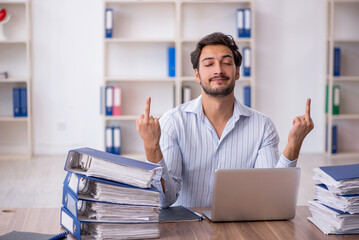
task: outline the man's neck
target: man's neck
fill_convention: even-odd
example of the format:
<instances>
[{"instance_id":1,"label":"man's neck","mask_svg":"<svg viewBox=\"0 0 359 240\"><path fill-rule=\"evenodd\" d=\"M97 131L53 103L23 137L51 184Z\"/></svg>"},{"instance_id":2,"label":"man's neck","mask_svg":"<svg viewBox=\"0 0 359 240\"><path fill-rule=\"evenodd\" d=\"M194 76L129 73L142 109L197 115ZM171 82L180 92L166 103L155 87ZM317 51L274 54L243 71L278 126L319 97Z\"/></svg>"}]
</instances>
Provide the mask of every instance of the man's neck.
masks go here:
<instances>
[{"instance_id":1,"label":"man's neck","mask_svg":"<svg viewBox=\"0 0 359 240\"><path fill-rule=\"evenodd\" d=\"M233 115L234 101L234 96L233 91L230 95L223 97L213 97L208 95L203 92L202 93L202 104L204 113L211 123L215 129L219 138L220 138L225 127L228 121L232 116Z\"/></svg>"}]
</instances>

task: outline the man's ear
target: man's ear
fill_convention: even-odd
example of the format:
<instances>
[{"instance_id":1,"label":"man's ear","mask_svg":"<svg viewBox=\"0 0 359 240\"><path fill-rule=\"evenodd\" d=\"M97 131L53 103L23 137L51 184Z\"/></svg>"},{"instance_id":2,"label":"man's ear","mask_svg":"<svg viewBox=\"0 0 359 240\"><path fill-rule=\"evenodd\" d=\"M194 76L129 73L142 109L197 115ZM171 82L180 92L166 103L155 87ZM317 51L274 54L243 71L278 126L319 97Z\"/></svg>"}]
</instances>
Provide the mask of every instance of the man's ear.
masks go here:
<instances>
[{"instance_id":1,"label":"man's ear","mask_svg":"<svg viewBox=\"0 0 359 240\"><path fill-rule=\"evenodd\" d=\"M240 76L240 67L236 67L236 76L235 80L238 80Z\"/></svg>"},{"instance_id":2,"label":"man's ear","mask_svg":"<svg viewBox=\"0 0 359 240\"><path fill-rule=\"evenodd\" d=\"M196 69L198 68L194 69L195 73L195 78L197 83L200 83L200 77L198 69Z\"/></svg>"}]
</instances>

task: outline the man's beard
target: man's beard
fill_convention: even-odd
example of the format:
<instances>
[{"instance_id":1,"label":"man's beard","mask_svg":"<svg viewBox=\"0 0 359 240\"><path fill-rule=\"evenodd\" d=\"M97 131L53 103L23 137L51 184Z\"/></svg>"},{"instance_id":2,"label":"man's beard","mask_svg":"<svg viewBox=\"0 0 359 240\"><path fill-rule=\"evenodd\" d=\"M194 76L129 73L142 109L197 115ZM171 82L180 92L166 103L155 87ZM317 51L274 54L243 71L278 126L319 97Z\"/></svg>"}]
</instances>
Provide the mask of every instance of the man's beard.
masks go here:
<instances>
[{"instance_id":1,"label":"man's beard","mask_svg":"<svg viewBox=\"0 0 359 240\"><path fill-rule=\"evenodd\" d=\"M202 88L206 94L211 96L214 97L224 97L229 95L233 92L235 85L235 81L231 81L229 85L227 87L223 88L217 87L219 88L213 88L207 87L202 84L202 80L200 76L200 84L202 87ZM224 76L220 76L220 78L224 78L228 80L230 80L228 77ZM211 78L207 81L209 82L213 79L217 78L215 77Z\"/></svg>"}]
</instances>

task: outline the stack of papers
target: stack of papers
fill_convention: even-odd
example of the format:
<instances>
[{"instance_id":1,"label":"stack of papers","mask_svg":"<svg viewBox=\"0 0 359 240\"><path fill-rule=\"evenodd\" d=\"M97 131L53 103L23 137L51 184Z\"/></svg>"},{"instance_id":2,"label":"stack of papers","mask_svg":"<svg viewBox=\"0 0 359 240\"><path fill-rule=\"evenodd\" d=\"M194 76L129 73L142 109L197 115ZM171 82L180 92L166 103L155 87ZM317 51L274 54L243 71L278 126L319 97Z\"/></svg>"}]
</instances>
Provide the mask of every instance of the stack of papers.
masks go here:
<instances>
[{"instance_id":1,"label":"stack of papers","mask_svg":"<svg viewBox=\"0 0 359 240\"><path fill-rule=\"evenodd\" d=\"M315 187L315 198L313 201L309 201L309 209L312 215L308 219L318 227L324 234L359 234L359 164L353 164L351 165L329 166L312 169L315 173L313 179L319 182Z\"/></svg>"},{"instance_id":2,"label":"stack of papers","mask_svg":"<svg viewBox=\"0 0 359 240\"><path fill-rule=\"evenodd\" d=\"M157 238L160 236L159 225L160 205L158 189L151 187L151 183L154 177L161 172L161 168L154 164L147 163L92 149L86 148L70 150L65 164L65 168L68 172L63 185L63 194L60 224L76 239L130 239Z\"/></svg>"}]
</instances>

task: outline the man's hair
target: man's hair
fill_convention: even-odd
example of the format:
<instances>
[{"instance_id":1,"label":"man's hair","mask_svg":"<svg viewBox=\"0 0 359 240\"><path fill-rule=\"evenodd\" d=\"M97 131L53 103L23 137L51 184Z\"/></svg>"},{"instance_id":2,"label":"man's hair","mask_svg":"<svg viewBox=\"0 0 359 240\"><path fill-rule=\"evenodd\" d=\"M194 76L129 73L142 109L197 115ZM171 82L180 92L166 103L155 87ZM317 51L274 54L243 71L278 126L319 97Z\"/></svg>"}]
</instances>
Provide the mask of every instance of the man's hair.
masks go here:
<instances>
[{"instance_id":1,"label":"man's hair","mask_svg":"<svg viewBox=\"0 0 359 240\"><path fill-rule=\"evenodd\" d=\"M228 47L232 51L234 58L234 62L237 68L238 66L239 68L242 62L242 56L238 50L238 47L235 42L232 36L231 35L227 35L220 32L214 32L204 37L197 43L196 48L190 55L193 68L194 69L198 69L199 65L199 59L203 48L208 45L223 45Z\"/></svg>"}]
</instances>

